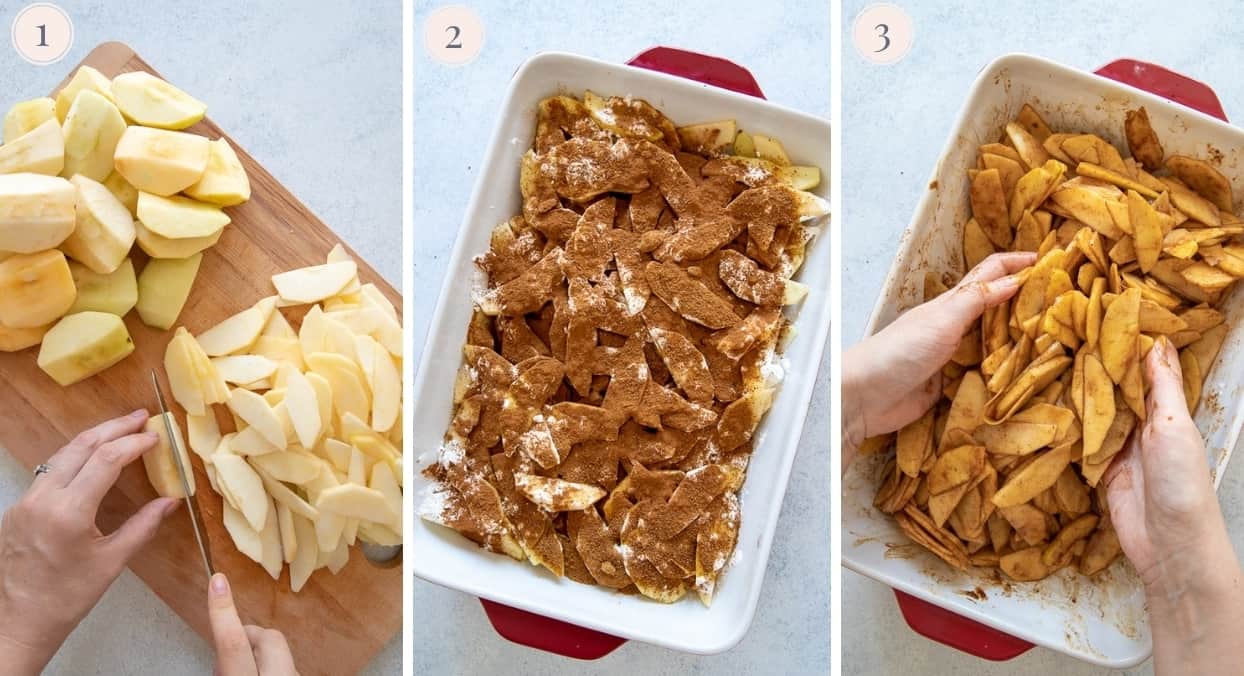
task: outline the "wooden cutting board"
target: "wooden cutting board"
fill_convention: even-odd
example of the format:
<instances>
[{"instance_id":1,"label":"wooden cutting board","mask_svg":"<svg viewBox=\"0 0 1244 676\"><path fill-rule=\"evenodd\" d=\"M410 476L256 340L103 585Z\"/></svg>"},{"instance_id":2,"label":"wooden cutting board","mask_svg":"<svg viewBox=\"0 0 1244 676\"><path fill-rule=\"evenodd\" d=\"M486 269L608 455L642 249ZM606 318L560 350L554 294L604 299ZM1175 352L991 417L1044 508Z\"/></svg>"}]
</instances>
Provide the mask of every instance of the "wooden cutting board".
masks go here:
<instances>
[{"instance_id":1,"label":"wooden cutting board","mask_svg":"<svg viewBox=\"0 0 1244 676\"><path fill-rule=\"evenodd\" d=\"M193 457L199 504L205 517L215 566L229 576L244 622L273 627L285 632L301 674L353 674L360 670L402 627L402 567L380 568L365 560L359 547L352 548L350 564L334 577L325 569L316 572L298 595L290 592L288 566L278 581L272 580L258 565L237 552L222 523L222 499L211 490L198 457ZM178 322L195 335L274 292L269 279L275 273L324 262L327 252L339 241L332 231L229 138L249 176L253 193L250 202L226 209L232 220L216 246L206 251L193 290ZM37 348L0 356L0 442L29 469L42 462L83 429L140 407L156 410L149 371L156 367L168 393L162 363L164 350L173 333L147 328L132 311L125 320L137 348L129 357L111 369L68 388L60 387L36 366ZM183 508L166 521L158 537L131 562L130 568L199 634L211 641L206 606L206 579L189 519ZM128 468L104 501L98 517L99 528L108 533L156 495L138 461ZM97 47L82 61L111 77L128 71L156 72L128 46L110 41ZM401 309L401 296L357 255L361 282L373 282ZM214 138L227 136L207 118L186 131ZM184 431L186 421L180 407L170 403ZM401 242L400 224L391 224L395 246ZM146 259L136 247L135 265L140 270ZM36 94L10 93L25 98Z\"/></svg>"}]
</instances>

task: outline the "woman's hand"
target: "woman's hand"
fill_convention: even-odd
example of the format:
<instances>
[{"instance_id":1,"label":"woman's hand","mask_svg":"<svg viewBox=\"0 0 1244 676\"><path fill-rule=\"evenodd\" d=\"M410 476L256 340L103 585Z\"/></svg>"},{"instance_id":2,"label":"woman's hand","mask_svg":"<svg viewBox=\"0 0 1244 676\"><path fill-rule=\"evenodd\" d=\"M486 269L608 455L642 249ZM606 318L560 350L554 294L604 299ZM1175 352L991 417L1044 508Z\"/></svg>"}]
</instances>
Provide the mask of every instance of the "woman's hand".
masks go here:
<instances>
[{"instance_id":1,"label":"woman's hand","mask_svg":"<svg viewBox=\"0 0 1244 676\"><path fill-rule=\"evenodd\" d=\"M218 572L209 582L208 605L217 658L216 676L298 676L286 639L280 631L249 625L243 626L234 603L229 583L224 574Z\"/></svg>"},{"instance_id":2,"label":"woman's hand","mask_svg":"<svg viewBox=\"0 0 1244 676\"><path fill-rule=\"evenodd\" d=\"M1154 640L1155 671L1159 674L1194 673L1203 674L1236 673L1244 660L1244 648L1236 635L1244 617L1244 596L1239 563L1229 540L1208 467L1204 443L1188 412L1177 353L1166 338L1158 338L1145 361L1149 391L1146 404L1146 419L1105 475L1111 521L1124 551L1144 582Z\"/></svg>"},{"instance_id":3,"label":"woman's hand","mask_svg":"<svg viewBox=\"0 0 1244 676\"><path fill-rule=\"evenodd\" d=\"M158 436L142 431L149 415L141 410L86 430L47 460L51 470L36 477L24 497L4 514L0 526L0 661L6 673L38 674L82 618L93 608L133 555L155 536L164 518L181 504L172 498L160 498L149 502L114 532L105 536L94 523L101 501L125 467L155 445Z\"/></svg>"},{"instance_id":4,"label":"woman's hand","mask_svg":"<svg viewBox=\"0 0 1244 676\"><path fill-rule=\"evenodd\" d=\"M843 356L843 463L848 464L865 438L897 430L923 415L941 396L941 369L954 353L963 336L986 309L1007 301L1019 289L1019 279L1013 274L1035 263L1036 255L1027 252L993 254L974 268L950 291L905 313L879 332L846 351Z\"/></svg>"}]
</instances>

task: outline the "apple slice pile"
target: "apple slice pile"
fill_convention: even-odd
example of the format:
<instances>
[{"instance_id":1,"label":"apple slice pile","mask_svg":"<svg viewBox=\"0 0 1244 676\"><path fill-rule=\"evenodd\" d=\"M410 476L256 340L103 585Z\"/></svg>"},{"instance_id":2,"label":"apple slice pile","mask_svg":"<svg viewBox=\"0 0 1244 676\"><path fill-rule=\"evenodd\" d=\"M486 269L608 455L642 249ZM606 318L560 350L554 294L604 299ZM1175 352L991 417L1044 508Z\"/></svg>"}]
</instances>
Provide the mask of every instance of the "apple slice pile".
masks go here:
<instances>
[{"instance_id":1,"label":"apple slice pile","mask_svg":"<svg viewBox=\"0 0 1244 676\"><path fill-rule=\"evenodd\" d=\"M180 326L167 347L164 362L173 398L186 411L189 448L203 461L212 488L224 498L224 524L239 551L260 564L275 580L288 562L292 591L299 591L315 569L326 567L335 574L349 559L349 547L358 540L383 545L402 544L401 325L395 308L373 284L359 284L356 265L338 244L324 264L277 274L271 279L277 292L194 337ZM184 496L172 463L147 462L148 477L161 495ZM296 331L280 308L310 305ZM216 405L228 409L235 431L223 433L216 416ZM172 451L162 445L148 452L169 459Z\"/></svg>"},{"instance_id":2,"label":"apple slice pile","mask_svg":"<svg viewBox=\"0 0 1244 676\"><path fill-rule=\"evenodd\" d=\"M0 351L17 351L40 345L39 366L63 387L85 379L124 359L135 348L123 323L117 320L136 308L144 324L167 331L176 321L193 286L203 251L216 243L230 218L223 209L249 200L249 179L234 151L223 138L214 140L181 131L203 119L207 106L150 73L128 72L111 80L89 66L82 66L55 98L39 98L15 104L3 119L4 144L0 146ZM138 276L130 256L135 245L152 258ZM71 320L71 324L53 335L54 327Z\"/></svg>"}]
</instances>

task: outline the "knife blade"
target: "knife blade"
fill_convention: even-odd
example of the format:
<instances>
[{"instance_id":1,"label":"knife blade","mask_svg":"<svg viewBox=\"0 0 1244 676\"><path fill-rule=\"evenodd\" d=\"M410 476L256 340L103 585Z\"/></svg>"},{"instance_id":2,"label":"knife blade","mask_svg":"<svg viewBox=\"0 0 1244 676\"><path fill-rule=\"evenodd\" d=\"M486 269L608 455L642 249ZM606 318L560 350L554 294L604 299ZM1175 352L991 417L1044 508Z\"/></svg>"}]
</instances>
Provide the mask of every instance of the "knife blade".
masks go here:
<instances>
[{"instance_id":1,"label":"knife blade","mask_svg":"<svg viewBox=\"0 0 1244 676\"><path fill-rule=\"evenodd\" d=\"M185 501L203 562L209 579L214 575L214 567L212 561L208 536L203 526L204 522L196 500L191 493L188 474L192 469L185 466L182 461L183 456L180 435L176 433L171 421L156 371L152 369L151 373L152 381L160 411L162 415L174 460L185 495Z\"/></svg>"}]
</instances>

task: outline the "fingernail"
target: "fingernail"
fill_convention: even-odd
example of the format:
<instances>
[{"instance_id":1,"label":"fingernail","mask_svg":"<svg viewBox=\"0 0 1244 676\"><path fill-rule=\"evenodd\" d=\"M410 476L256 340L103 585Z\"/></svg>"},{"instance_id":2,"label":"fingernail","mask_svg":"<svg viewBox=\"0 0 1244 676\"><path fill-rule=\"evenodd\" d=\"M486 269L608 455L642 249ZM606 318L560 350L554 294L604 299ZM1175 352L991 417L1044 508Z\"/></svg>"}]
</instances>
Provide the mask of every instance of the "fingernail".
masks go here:
<instances>
[{"instance_id":1,"label":"fingernail","mask_svg":"<svg viewBox=\"0 0 1244 676\"><path fill-rule=\"evenodd\" d=\"M210 590L213 595L222 597L225 596L229 593L229 584L226 577L223 573L217 573L211 578L210 585Z\"/></svg>"},{"instance_id":2,"label":"fingernail","mask_svg":"<svg viewBox=\"0 0 1244 676\"><path fill-rule=\"evenodd\" d=\"M178 500L170 500L165 506L163 511L165 516L169 516L170 515L179 509L182 503Z\"/></svg>"},{"instance_id":3,"label":"fingernail","mask_svg":"<svg viewBox=\"0 0 1244 676\"><path fill-rule=\"evenodd\" d=\"M148 417L146 409L141 408L132 412L129 416L136 418L143 418Z\"/></svg>"}]
</instances>

